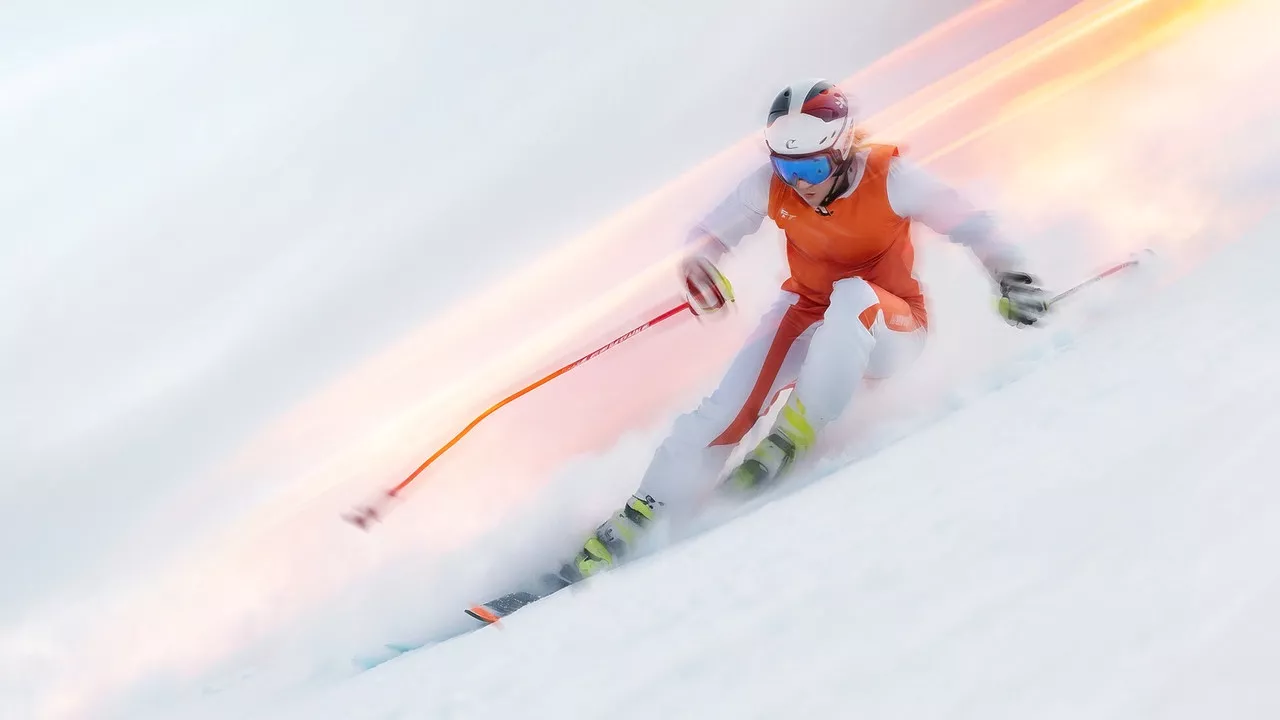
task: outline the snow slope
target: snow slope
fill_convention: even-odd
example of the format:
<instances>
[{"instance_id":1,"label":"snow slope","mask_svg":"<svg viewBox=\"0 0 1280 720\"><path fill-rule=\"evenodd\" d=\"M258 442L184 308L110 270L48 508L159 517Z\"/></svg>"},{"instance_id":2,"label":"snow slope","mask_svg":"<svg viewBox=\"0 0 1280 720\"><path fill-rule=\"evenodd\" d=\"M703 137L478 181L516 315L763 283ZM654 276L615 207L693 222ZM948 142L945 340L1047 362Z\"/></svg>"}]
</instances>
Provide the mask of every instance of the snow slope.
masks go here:
<instances>
[{"instance_id":1,"label":"snow slope","mask_svg":"<svg viewBox=\"0 0 1280 720\"><path fill-rule=\"evenodd\" d=\"M1250 132L1244 158L1177 178L1209 216L1181 215L1192 237L1166 238L1164 273L1095 290L1039 334L1032 334L977 373L947 376L939 367L964 358L956 345L934 353L905 384L887 391L899 401L928 399L854 442L852 465L828 460L826 474L727 524L516 615L502 624L404 657L351 680L324 686L305 700L255 707L271 717L628 717L1123 718L1276 717L1280 704L1276 687L1280 530L1273 521L1280 501L1270 444L1280 426L1280 314L1271 279L1279 259L1275 138L1266 135L1276 111L1269 106L1237 129ZM1179 127L1156 132L1149 121L1165 109L1156 101L1143 114L1121 90L1158 82L1228 36L1244 44L1258 5L1218 18L1192 37L1093 87L1072 93L1025 120L1027 128L1084 101L1115 112L1107 130L1154 144L1177 139ZM969 286L956 279L938 291L956 307L944 321L976 338L999 337L999 330L967 319ZM1183 84L1163 99L1198 97L1220 111L1233 91L1215 79L1216 92ZM1156 154L1110 162L1111 177L1149 168ZM1216 70L1266 72L1257 55L1243 52ZM934 398L908 384L945 376L950 390ZM955 259L935 247L933 269Z\"/></svg>"},{"instance_id":2,"label":"snow slope","mask_svg":"<svg viewBox=\"0 0 1280 720\"><path fill-rule=\"evenodd\" d=\"M302 703L254 707L255 717L498 717L1258 718L1276 717L1280 581L1273 442L1280 427L1280 329L1270 280L1280 216L1276 216L1187 278L1082 331L1056 333L1049 352L992 393L856 463L715 530L527 609L492 627L401 658L347 682L321 689ZM1224 306L1261 311L1224 316Z\"/></svg>"},{"instance_id":3,"label":"snow slope","mask_svg":"<svg viewBox=\"0 0 1280 720\"><path fill-rule=\"evenodd\" d=\"M1078 142L1138 143L1143 152L1085 161L1117 181L1107 195L1131 201L1132 181L1186 200L1180 207L1164 206L1184 232L1151 237L1165 255L1145 273L1082 295L1052 326L1023 336L974 319L980 303L952 254L932 245L928 258L947 317L938 323L978 340L1018 337L995 356L972 349L984 361L976 372L959 371L967 354L945 333L925 362L878 400L898 409L885 424L848 423L858 431L846 460L829 457L810 478L739 518L517 614L502 624L408 655L347 681L324 684L301 699L253 706L269 717L471 717L1272 718L1280 713L1274 670L1280 666L1280 578L1274 438L1280 430L1280 308L1273 281L1280 230L1274 102L1248 103L1276 56L1256 29L1262 4L1239 4L1180 41L1031 113L1000 140L1030 132L1069 108L1088 105L1111 119L1097 135L1082 121ZM1187 126L1214 127L1246 140L1174 177L1149 171L1188 157L1177 152ZM1101 197L1079 190L1097 214L1071 225L1107 224ZM1040 260L1080 252L1058 239L1037 249ZM1188 80L1186 70L1211 56L1219 63L1202 77ZM1122 222L1137 222L1151 207L1132 201ZM1135 102L1133 87L1162 88Z\"/></svg>"},{"instance_id":4,"label":"snow slope","mask_svg":"<svg viewBox=\"0 0 1280 720\"><path fill-rule=\"evenodd\" d=\"M956 249L925 242L920 270L935 299L935 343L920 365L849 418L818 470L754 511L494 627L407 656L357 677L348 656L386 639L447 634L466 625L457 609L562 552L629 488L672 412L698 396L733 343L708 343L704 370L655 397L644 422L605 452L557 446L536 481L502 473L504 458L460 458L375 535L355 535L332 519L346 498L322 490L394 475L429 445L411 422L386 439L373 432L393 416L469 416L467 365L546 358L505 333L563 311L566 288L611 281L607 252L576 268L549 249L676 171L756 128L759 97L796 73L846 75L965 3L922 3L914 19L898 4L872 10L822 5L832 43L770 31L779 3L726 3L674 28L665 5L631 13L632 46L600 30L619 16L581 16L570 2L490 28L525 64L485 68L460 29L477 19L460 8L408 8L354 22L335 4L318 4L285 52L274 41L299 21L286 5L228 6L188 17L152 6L152 39L193 66L99 48L134 74L145 65L172 112L160 126L181 127L200 114L179 92L224 77L209 50L237 37L240 51L240 122L210 124L223 146L138 130L132 144L91 143L103 168L119 168L133 146L149 172L115 184L52 162L43 183L5 188L29 241L5 249L34 262L6 276L5 291L25 301L13 327L18 413L6 416L16 481L5 483L6 575L29 578L1 595L4 708L33 717L444 717L705 715L928 717L1269 717L1277 707L1268 680L1277 537L1266 525L1278 496L1266 482L1275 342L1268 282L1277 180L1276 104L1261 92L1277 59L1265 30L1276 11L1261 1L1184 4L1215 11L1150 46L1159 48L1007 100L985 99L976 120L957 114L909 138L935 153L975 127L987 128L934 163L996 207L1054 286L1142 243L1158 245L1167 263L1151 297L1101 288L1041 332L1016 334L991 317L982 279ZM700 329L691 324L597 366L503 419L472 445L517 457L546 438L529 430L623 400L614 378L661 366ZM594 114L560 125L556 111L587 73L606 92L624 71L637 98L684 88L658 115L603 113L633 142L617 149L635 184L607 189L574 183L591 165L571 150L600 127ZM473 71L521 95L523 134L471 155L437 153L431 129L473 140L494 134L481 111L440 121L432 88ZM174 208L156 231L157 196L173 146L209 153L178 197L208 200ZM767 251L742 265L743 317L698 337L733 338L774 288ZM1037 24L1003 19L945 43L968 60ZM528 263L562 294L521 278L517 303L480 292L451 307L448 300ZM115 221L99 234L102 216L66 214L31 200L60 187L69 198L99 193ZM86 98L52 91L73 82L40 64L7 86L59 98L63 110ZM515 158L495 201L476 191L483 175L441 177L440 166L479 171L498 158ZM326 382L398 336L373 380ZM854 51L836 42L855 23L887 29ZM468 245L426 230L473 227L484 216L485 236ZM521 195L505 189L549 166L559 172ZM688 128L695 103L720 109L710 127ZM640 208L676 226L693 208ZM122 68L72 52L63 68ZM568 187L587 210L568 218L558 202ZM654 263L669 246L661 246L614 262ZM9 105L6 128L23 127L28 106ZM484 108L485 92L459 86L469 108ZM125 111L105 116L115 134L131 126ZM444 376L457 394L426 404ZM1163 3L1099 3L1138 13ZM688 58L719 57L690 78ZM400 335L423 320L427 344ZM1039 2L990 3L1059 12ZM742 84L715 95L728 72ZM582 66L584 53L618 64ZM537 19L552 36L523 33ZM63 322L66 334L29 334ZM83 363L71 348L100 350Z\"/></svg>"}]
</instances>

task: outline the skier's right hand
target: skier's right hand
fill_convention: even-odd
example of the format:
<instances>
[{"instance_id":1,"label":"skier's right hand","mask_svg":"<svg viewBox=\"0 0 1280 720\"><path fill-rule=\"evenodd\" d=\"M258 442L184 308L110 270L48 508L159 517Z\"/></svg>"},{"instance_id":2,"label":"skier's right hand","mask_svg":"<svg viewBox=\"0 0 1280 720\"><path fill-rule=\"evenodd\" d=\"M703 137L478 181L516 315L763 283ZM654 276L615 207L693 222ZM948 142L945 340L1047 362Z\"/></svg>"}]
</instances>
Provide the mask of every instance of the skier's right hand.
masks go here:
<instances>
[{"instance_id":1,"label":"skier's right hand","mask_svg":"<svg viewBox=\"0 0 1280 720\"><path fill-rule=\"evenodd\" d=\"M700 255L691 255L683 260L680 267L686 299L695 315L702 316L718 311L735 301L733 290L728 280L710 260Z\"/></svg>"}]
</instances>

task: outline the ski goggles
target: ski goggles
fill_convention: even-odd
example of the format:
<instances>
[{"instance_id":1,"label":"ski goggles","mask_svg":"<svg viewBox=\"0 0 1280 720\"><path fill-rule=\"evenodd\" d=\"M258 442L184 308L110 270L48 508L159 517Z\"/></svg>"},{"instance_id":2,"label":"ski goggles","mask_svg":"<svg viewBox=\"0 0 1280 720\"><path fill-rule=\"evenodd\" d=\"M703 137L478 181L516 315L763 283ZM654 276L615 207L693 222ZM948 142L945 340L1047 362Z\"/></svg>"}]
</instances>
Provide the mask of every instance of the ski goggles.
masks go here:
<instances>
[{"instance_id":1,"label":"ski goggles","mask_svg":"<svg viewBox=\"0 0 1280 720\"><path fill-rule=\"evenodd\" d=\"M808 184L815 185L827 180L835 170L835 164L829 153L825 151L817 154L802 156L785 156L771 155L771 161L774 172L781 179L789 185L793 185L802 180Z\"/></svg>"}]
</instances>

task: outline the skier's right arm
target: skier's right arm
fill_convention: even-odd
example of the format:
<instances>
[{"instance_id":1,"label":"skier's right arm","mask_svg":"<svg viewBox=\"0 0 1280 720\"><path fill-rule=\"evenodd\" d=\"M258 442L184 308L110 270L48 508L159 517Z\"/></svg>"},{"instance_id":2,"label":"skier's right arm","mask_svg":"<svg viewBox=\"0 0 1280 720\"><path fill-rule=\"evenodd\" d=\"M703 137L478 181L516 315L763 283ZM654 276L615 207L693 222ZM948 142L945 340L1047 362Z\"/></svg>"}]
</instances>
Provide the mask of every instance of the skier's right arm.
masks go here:
<instances>
[{"instance_id":1,"label":"skier's right arm","mask_svg":"<svg viewBox=\"0 0 1280 720\"><path fill-rule=\"evenodd\" d=\"M771 165L765 164L747 176L699 222L690 230L686 242L688 255L699 255L712 262L719 260L724 254L736 247L743 238L758 231L767 215L768 202L772 173Z\"/></svg>"},{"instance_id":2,"label":"skier's right arm","mask_svg":"<svg viewBox=\"0 0 1280 720\"><path fill-rule=\"evenodd\" d=\"M723 256L737 246L743 238L758 231L766 217L772 169L766 164L743 179L736 188L691 229L686 240L686 253L679 267L687 296L696 314L706 314L719 309L734 300L732 286L715 265Z\"/></svg>"}]
</instances>

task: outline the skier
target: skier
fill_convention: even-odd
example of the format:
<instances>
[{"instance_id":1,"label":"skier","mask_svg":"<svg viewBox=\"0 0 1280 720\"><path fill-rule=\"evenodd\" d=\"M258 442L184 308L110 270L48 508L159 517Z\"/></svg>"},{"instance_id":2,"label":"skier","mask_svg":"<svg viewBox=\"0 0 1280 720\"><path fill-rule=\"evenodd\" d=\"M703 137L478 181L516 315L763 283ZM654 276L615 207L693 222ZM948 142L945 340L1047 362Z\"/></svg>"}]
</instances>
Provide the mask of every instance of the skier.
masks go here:
<instances>
[{"instance_id":1,"label":"skier","mask_svg":"<svg viewBox=\"0 0 1280 720\"><path fill-rule=\"evenodd\" d=\"M913 273L912 222L918 222L970 249L991 276L1003 319L1018 327L1034 325L1048 310L1046 296L1013 247L999 238L991 216L971 206L955 190L901 156L894 145L866 145L846 94L825 79L790 84L774 98L763 134L771 161L748 176L690 232L688 253L680 266L687 297L697 314L712 313L734 301L733 289L715 263L769 218L784 232L790 274L778 299L734 359L716 390L691 412L680 417L654 455L636 493L586 540L580 553L560 571L564 581L574 582L623 562L644 529L658 518L658 509L690 511L696 499L715 482L733 450L786 389L792 390L766 437L726 476L727 486L749 492L776 482L814 443L822 428L838 418L858 393L865 378L885 378L914 360L923 349L928 325L926 298Z\"/></svg>"}]
</instances>

